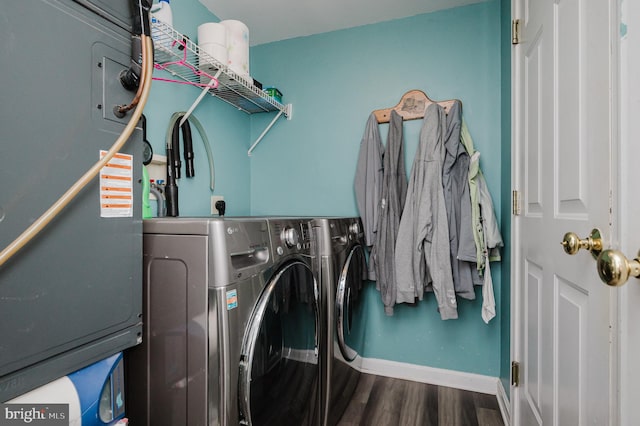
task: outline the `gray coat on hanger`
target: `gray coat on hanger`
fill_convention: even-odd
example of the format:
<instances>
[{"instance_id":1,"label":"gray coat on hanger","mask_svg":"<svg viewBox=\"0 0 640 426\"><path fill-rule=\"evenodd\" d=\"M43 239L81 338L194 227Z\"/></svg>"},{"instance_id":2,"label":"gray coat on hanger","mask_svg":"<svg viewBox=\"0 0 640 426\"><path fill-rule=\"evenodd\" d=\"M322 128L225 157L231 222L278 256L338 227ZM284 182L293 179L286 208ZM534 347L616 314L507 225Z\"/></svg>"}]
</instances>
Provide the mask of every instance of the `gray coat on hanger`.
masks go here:
<instances>
[{"instance_id":1,"label":"gray coat on hanger","mask_svg":"<svg viewBox=\"0 0 640 426\"><path fill-rule=\"evenodd\" d=\"M443 186L448 222L451 263L455 290L458 296L471 300L475 299L474 282L474 271L477 278L476 284L482 284L476 271L476 264L460 260L458 256L460 251L465 252L475 249L475 244L472 232L472 215L468 181L470 157L460 139L460 134L462 119L462 104L457 100L448 112L447 117L447 129L444 140L445 152L443 167Z\"/></svg>"},{"instance_id":2,"label":"gray coat on hanger","mask_svg":"<svg viewBox=\"0 0 640 426\"><path fill-rule=\"evenodd\" d=\"M374 247L372 252L377 260L376 265L377 289L380 291L386 314L392 316L396 298L395 248L400 220L403 211L407 189L407 182L403 144L403 118L395 111L391 110L386 150L383 157L383 175L379 219Z\"/></svg>"},{"instance_id":3,"label":"gray coat on hanger","mask_svg":"<svg viewBox=\"0 0 640 426\"><path fill-rule=\"evenodd\" d=\"M400 223L396 248L397 303L412 303L417 298L421 300L426 286L431 285L435 294L442 319L454 319L458 317L450 258L448 223L442 184L442 173L444 157L444 137L447 123L444 110L439 104L429 104L425 113L420 135L420 140L410 175L404 211Z\"/></svg>"},{"instance_id":4,"label":"gray coat on hanger","mask_svg":"<svg viewBox=\"0 0 640 426\"><path fill-rule=\"evenodd\" d=\"M356 171L354 187L358 209L363 225L366 245L371 246L375 244L378 222L378 215L381 193L383 172L382 161L382 155L384 148L380 137L377 119L372 113L367 122L361 142ZM375 280L375 257L371 256L369 262L369 279Z\"/></svg>"}]
</instances>

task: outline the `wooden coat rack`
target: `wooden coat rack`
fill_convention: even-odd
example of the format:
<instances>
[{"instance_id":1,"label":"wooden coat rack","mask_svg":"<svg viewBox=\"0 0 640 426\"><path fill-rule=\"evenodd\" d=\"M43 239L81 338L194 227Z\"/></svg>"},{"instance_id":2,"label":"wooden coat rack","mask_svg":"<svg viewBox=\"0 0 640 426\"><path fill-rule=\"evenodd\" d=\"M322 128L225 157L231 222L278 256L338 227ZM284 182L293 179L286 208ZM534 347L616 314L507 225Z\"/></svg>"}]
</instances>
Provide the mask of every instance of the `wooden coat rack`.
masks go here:
<instances>
[{"instance_id":1,"label":"wooden coat rack","mask_svg":"<svg viewBox=\"0 0 640 426\"><path fill-rule=\"evenodd\" d=\"M434 101L429 98L426 93L420 90L411 90L403 95L398 104L390 108L376 110L372 113L376 116L378 123L389 123L391 111L394 110L403 117L404 120L410 120L423 118L427 108L431 104L436 103L443 107L447 114L454 104L454 103L459 101L455 99L442 101Z\"/></svg>"}]
</instances>

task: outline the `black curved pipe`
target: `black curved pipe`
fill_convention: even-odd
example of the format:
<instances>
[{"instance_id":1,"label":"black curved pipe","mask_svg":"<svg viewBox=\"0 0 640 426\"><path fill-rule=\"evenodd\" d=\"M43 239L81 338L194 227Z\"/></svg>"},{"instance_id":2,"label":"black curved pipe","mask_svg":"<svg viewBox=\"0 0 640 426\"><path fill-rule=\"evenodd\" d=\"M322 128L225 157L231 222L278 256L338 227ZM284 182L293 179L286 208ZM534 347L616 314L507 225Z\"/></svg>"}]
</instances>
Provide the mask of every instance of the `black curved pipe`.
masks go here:
<instances>
[{"instance_id":1,"label":"black curved pipe","mask_svg":"<svg viewBox=\"0 0 640 426\"><path fill-rule=\"evenodd\" d=\"M153 149L150 143L147 138L147 122L146 117L143 113L141 116L141 121L143 136L142 135L143 143L143 165L148 165L151 163L153 156Z\"/></svg>"},{"instance_id":2,"label":"black curved pipe","mask_svg":"<svg viewBox=\"0 0 640 426\"><path fill-rule=\"evenodd\" d=\"M137 90L140 82L142 57L142 47L141 34L151 35L149 12L152 4L152 0L132 0L130 4L133 18L132 21L132 49L129 69L122 71L119 76L121 83L125 89L132 91Z\"/></svg>"}]
</instances>

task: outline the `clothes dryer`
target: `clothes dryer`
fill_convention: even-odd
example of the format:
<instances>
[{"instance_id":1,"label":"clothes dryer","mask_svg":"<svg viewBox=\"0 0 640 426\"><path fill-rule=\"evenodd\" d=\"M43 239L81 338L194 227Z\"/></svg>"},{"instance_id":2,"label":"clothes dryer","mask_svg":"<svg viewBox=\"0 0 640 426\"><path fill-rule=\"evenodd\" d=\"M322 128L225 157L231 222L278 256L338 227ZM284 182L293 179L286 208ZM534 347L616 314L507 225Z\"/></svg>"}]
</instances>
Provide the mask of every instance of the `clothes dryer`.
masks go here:
<instances>
[{"instance_id":1,"label":"clothes dryer","mask_svg":"<svg viewBox=\"0 0 640 426\"><path fill-rule=\"evenodd\" d=\"M131 409L128 413L132 423L157 426L168 425L315 425L319 424L318 339L319 312L317 284L312 273L308 244L300 221L288 220L270 222L257 218L164 218L144 221L144 330L143 343L127 354L128 394Z\"/></svg>"},{"instance_id":2,"label":"clothes dryer","mask_svg":"<svg viewBox=\"0 0 640 426\"><path fill-rule=\"evenodd\" d=\"M319 287L312 270L311 244L308 219L276 218L270 216L268 220L274 263L274 267L261 296L256 303L246 328L241 348L238 391L240 425L283 425L287 424L320 425L319 358L320 332Z\"/></svg>"},{"instance_id":3,"label":"clothes dryer","mask_svg":"<svg viewBox=\"0 0 640 426\"><path fill-rule=\"evenodd\" d=\"M321 393L322 421L323 425L336 425L347 407L357 385L360 375L365 326L364 305L362 291L367 269L364 251L364 238L360 218L317 218L310 223L313 231L315 268L321 291L321 309L323 313L323 355L321 359Z\"/></svg>"}]
</instances>

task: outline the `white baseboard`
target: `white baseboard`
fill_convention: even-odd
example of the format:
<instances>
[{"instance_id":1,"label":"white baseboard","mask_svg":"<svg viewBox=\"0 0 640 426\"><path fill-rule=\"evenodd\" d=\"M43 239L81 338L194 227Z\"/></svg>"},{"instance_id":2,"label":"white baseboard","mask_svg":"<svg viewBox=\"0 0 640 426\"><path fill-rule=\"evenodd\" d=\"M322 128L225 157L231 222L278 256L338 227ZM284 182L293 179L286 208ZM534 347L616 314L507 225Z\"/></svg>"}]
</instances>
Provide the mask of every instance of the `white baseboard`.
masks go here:
<instances>
[{"instance_id":1,"label":"white baseboard","mask_svg":"<svg viewBox=\"0 0 640 426\"><path fill-rule=\"evenodd\" d=\"M362 358L361 372L395 378L449 387L493 395L497 395L500 380L496 377L436 368L373 358Z\"/></svg>"},{"instance_id":2,"label":"white baseboard","mask_svg":"<svg viewBox=\"0 0 640 426\"><path fill-rule=\"evenodd\" d=\"M499 407L502 415L503 421L505 426L510 426L511 424L510 401L503 386L502 381L498 379L497 392L497 398Z\"/></svg>"}]
</instances>

